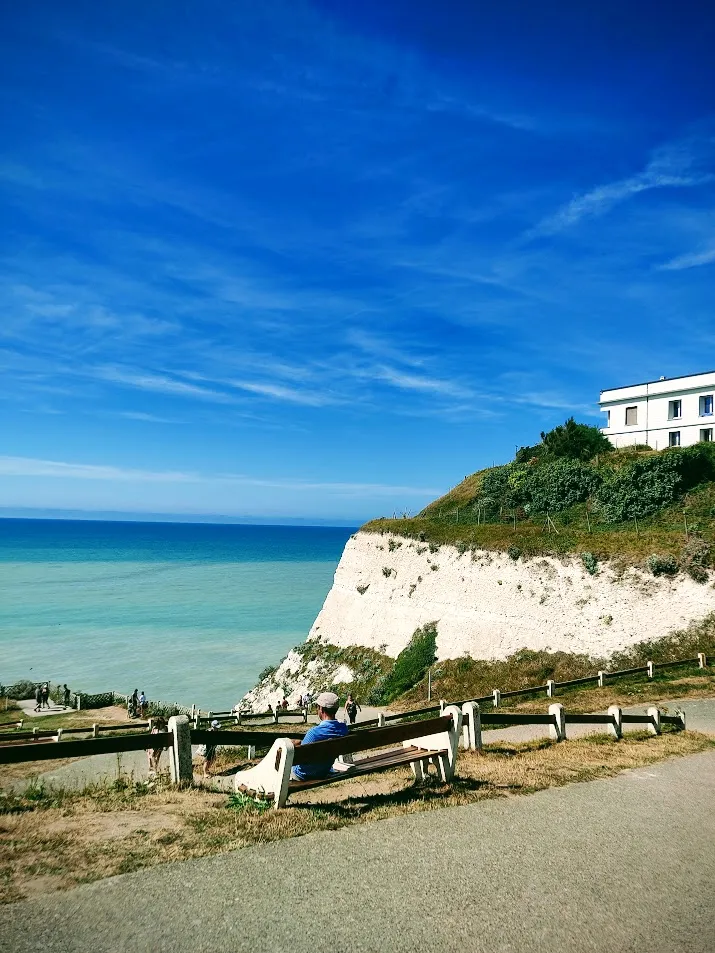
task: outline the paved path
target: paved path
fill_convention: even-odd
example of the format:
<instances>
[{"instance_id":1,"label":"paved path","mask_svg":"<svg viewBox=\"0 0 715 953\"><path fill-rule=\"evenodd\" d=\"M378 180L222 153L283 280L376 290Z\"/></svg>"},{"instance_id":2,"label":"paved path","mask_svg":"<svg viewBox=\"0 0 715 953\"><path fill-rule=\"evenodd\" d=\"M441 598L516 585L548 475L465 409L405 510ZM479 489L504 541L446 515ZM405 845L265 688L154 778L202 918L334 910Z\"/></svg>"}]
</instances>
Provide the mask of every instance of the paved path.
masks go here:
<instances>
[{"instance_id":1,"label":"paved path","mask_svg":"<svg viewBox=\"0 0 715 953\"><path fill-rule=\"evenodd\" d=\"M436 811L248 848L218 857L167 865L0 909L0 937L12 953L85 953L110 953L129 948L135 953L314 953L328 947L338 953L440 953L463 950L472 953L711 953L715 948L713 905L715 822L715 753L709 752L629 772L612 779L549 790L534 795ZM355 876L342 875L348 861Z\"/></svg>"},{"instance_id":2,"label":"paved path","mask_svg":"<svg viewBox=\"0 0 715 953\"><path fill-rule=\"evenodd\" d=\"M43 708L39 711L35 711L36 702L34 698L19 700L17 703L23 714L23 718L33 718L51 715L56 715L73 712L73 708L58 704L49 698L49 708Z\"/></svg>"}]
</instances>

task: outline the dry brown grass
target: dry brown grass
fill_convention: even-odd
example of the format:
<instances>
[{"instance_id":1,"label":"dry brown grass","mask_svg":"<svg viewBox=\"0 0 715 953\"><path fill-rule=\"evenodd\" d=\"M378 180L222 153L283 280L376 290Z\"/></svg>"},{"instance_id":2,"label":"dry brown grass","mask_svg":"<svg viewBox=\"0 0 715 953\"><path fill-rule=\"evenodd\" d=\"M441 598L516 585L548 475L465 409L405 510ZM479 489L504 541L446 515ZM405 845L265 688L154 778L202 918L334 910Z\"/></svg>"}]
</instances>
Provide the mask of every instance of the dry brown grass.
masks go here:
<instances>
[{"instance_id":1,"label":"dry brown grass","mask_svg":"<svg viewBox=\"0 0 715 953\"><path fill-rule=\"evenodd\" d=\"M631 734L618 743L594 736L557 745L549 742L487 745L484 754L460 753L455 783L447 787L433 779L417 785L406 768L341 783L292 797L289 808L277 812L243 797L229 797L197 787L179 791L159 782L153 789L146 785L104 785L81 793L30 791L28 795L5 798L5 813L0 814L0 901L8 902L69 888L82 883L163 863L225 852L247 846L362 822L530 792L574 782L606 777L627 769L715 747L715 739L698 734L670 732L659 737Z\"/></svg>"}]
</instances>

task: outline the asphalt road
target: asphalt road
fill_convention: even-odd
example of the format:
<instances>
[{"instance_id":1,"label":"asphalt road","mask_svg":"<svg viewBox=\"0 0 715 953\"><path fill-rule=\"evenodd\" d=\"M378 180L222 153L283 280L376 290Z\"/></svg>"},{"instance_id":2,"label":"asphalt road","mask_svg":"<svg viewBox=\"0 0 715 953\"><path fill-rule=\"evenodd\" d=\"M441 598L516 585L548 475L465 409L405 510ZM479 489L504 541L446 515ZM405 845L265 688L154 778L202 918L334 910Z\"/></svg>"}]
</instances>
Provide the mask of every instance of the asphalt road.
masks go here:
<instances>
[{"instance_id":1,"label":"asphalt road","mask_svg":"<svg viewBox=\"0 0 715 953\"><path fill-rule=\"evenodd\" d=\"M0 946L14 953L132 952L137 953L244 953L397 953L461 951L468 953L711 953L715 948L715 811L715 753L708 752L621 774L616 778L458 808L441 810L249 848L218 857L163 866L0 909Z\"/></svg>"}]
</instances>

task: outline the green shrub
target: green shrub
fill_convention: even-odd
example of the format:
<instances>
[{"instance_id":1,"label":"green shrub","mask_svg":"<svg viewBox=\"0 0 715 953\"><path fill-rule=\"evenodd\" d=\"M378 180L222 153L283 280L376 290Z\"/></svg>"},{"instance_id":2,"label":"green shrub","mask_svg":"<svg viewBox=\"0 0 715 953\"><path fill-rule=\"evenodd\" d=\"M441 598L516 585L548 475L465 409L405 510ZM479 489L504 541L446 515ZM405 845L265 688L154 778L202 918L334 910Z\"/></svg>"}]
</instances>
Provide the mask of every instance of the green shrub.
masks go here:
<instances>
[{"instance_id":1,"label":"green shrub","mask_svg":"<svg viewBox=\"0 0 715 953\"><path fill-rule=\"evenodd\" d=\"M521 554L521 548L514 546L510 546L508 550L508 555L512 560L516 561L520 558Z\"/></svg>"},{"instance_id":2,"label":"green shrub","mask_svg":"<svg viewBox=\"0 0 715 953\"><path fill-rule=\"evenodd\" d=\"M258 678L259 682L267 679L271 677L277 670L278 666L272 665L274 666L269 665L264 668L259 674Z\"/></svg>"},{"instance_id":3,"label":"green shrub","mask_svg":"<svg viewBox=\"0 0 715 953\"><path fill-rule=\"evenodd\" d=\"M599 454L609 453L613 451L613 446L597 427L577 423L572 416L562 425L558 426L548 433L541 432L541 436L544 453L554 458L565 458L573 460L587 461Z\"/></svg>"},{"instance_id":4,"label":"green shrub","mask_svg":"<svg viewBox=\"0 0 715 953\"><path fill-rule=\"evenodd\" d=\"M387 578L391 577L393 571L392 568L388 567L383 567L382 570L382 574Z\"/></svg>"},{"instance_id":5,"label":"green shrub","mask_svg":"<svg viewBox=\"0 0 715 953\"><path fill-rule=\"evenodd\" d=\"M601 483L601 476L591 467L576 460L560 460L532 468L523 484L523 494L532 511L541 513L550 512L559 512L579 503L586 501Z\"/></svg>"},{"instance_id":6,"label":"green shrub","mask_svg":"<svg viewBox=\"0 0 715 953\"><path fill-rule=\"evenodd\" d=\"M654 576L667 575L675 575L678 571L678 563L675 558L669 555L665 555L653 554L648 558L647 563L648 567Z\"/></svg>"},{"instance_id":7,"label":"green shrub","mask_svg":"<svg viewBox=\"0 0 715 953\"><path fill-rule=\"evenodd\" d=\"M584 552L580 555L585 568L589 574L594 575L598 572L598 560L591 552Z\"/></svg>"},{"instance_id":8,"label":"green shrub","mask_svg":"<svg viewBox=\"0 0 715 953\"><path fill-rule=\"evenodd\" d=\"M387 703L407 691L423 679L427 671L436 659L436 640L437 634L436 623L428 623L415 631L408 645L398 656L392 670L388 675L381 687L381 701Z\"/></svg>"}]
</instances>

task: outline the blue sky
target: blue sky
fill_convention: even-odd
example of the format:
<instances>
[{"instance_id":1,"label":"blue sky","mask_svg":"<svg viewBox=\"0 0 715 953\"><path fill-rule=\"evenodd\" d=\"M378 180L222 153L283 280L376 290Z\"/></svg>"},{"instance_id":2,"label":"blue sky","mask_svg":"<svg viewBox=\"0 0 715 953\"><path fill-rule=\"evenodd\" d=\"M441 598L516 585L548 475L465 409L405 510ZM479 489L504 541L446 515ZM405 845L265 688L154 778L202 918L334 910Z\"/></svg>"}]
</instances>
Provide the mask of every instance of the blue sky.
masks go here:
<instances>
[{"instance_id":1,"label":"blue sky","mask_svg":"<svg viewBox=\"0 0 715 953\"><path fill-rule=\"evenodd\" d=\"M117 2L28 0L5 7L0 42L0 210L4 224L0 245L0 506L358 520L417 509L468 473L509 456L569 415L597 424L600 388L715 367L715 57L715 17L705 3L513 3L302 0L165 0Z\"/></svg>"}]
</instances>

